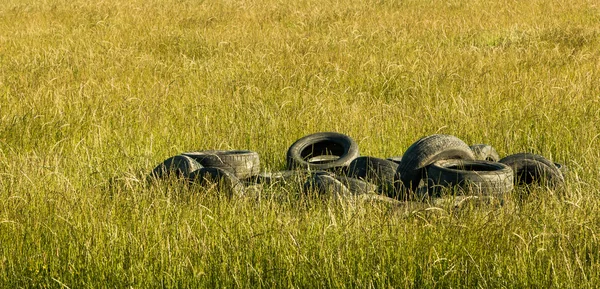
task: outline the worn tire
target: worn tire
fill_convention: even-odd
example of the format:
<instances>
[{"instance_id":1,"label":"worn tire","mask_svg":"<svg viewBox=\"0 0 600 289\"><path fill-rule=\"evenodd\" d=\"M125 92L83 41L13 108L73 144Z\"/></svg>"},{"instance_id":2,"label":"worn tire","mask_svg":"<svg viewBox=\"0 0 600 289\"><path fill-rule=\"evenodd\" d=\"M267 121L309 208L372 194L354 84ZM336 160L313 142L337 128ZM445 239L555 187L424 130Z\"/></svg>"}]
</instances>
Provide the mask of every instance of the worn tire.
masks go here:
<instances>
[{"instance_id":1,"label":"worn tire","mask_svg":"<svg viewBox=\"0 0 600 289\"><path fill-rule=\"evenodd\" d=\"M434 134L420 139L409 147L404 154L396 172L396 190L403 193L403 189L407 189L411 195L416 190L425 172L427 166L438 160L457 159L474 160L473 152L467 144L455 136L440 134ZM410 195L401 195L400 198L409 199Z\"/></svg>"},{"instance_id":2,"label":"worn tire","mask_svg":"<svg viewBox=\"0 0 600 289\"><path fill-rule=\"evenodd\" d=\"M359 156L359 151L357 143L353 139L346 135L334 132L320 132L303 137L299 139L290 146L286 155L288 170L300 168L312 170L331 170L340 169L348 166L352 160Z\"/></svg>"},{"instance_id":3,"label":"worn tire","mask_svg":"<svg viewBox=\"0 0 600 289\"><path fill-rule=\"evenodd\" d=\"M171 176L175 176L177 178L187 178L193 172L203 167L203 166L193 159L187 156L183 155L178 155L176 156L170 157L154 168L149 177L154 178L160 179L167 178Z\"/></svg>"},{"instance_id":4,"label":"worn tire","mask_svg":"<svg viewBox=\"0 0 600 289\"><path fill-rule=\"evenodd\" d=\"M257 175L260 171L260 161L258 153L256 152L245 150L208 150L206 151L187 152L182 154L191 157L204 167L220 168L232 173L239 179L245 179Z\"/></svg>"},{"instance_id":5,"label":"worn tire","mask_svg":"<svg viewBox=\"0 0 600 289\"><path fill-rule=\"evenodd\" d=\"M401 164L400 163L402 160L402 156L395 156L387 158L387 160L391 161L397 164Z\"/></svg>"},{"instance_id":6,"label":"worn tire","mask_svg":"<svg viewBox=\"0 0 600 289\"><path fill-rule=\"evenodd\" d=\"M328 174L314 174L305 182L304 187L305 192L316 192L320 195L331 195L335 197L348 197L352 195L352 192L341 182L334 177Z\"/></svg>"},{"instance_id":7,"label":"worn tire","mask_svg":"<svg viewBox=\"0 0 600 289\"><path fill-rule=\"evenodd\" d=\"M361 180L356 178L344 176L335 176L334 178L338 180L348 188L352 195L358 195L370 193L376 193L378 186L367 181Z\"/></svg>"},{"instance_id":8,"label":"worn tire","mask_svg":"<svg viewBox=\"0 0 600 289\"><path fill-rule=\"evenodd\" d=\"M373 183L378 184L385 182L393 182L398 166L395 162L384 159L366 156L355 158L350 164L349 167L348 176L356 178L360 178Z\"/></svg>"},{"instance_id":9,"label":"worn tire","mask_svg":"<svg viewBox=\"0 0 600 289\"><path fill-rule=\"evenodd\" d=\"M347 175L351 177L361 179L374 184L379 188L380 193L388 195L393 195L395 175L399 164L389 160L366 156L364 157L358 157L351 162Z\"/></svg>"},{"instance_id":10,"label":"worn tire","mask_svg":"<svg viewBox=\"0 0 600 289\"><path fill-rule=\"evenodd\" d=\"M213 184L218 185L219 189L223 192L229 197L235 196L239 196L243 195L244 189L244 184L232 173L226 170L220 168L210 167L207 167L196 170L189 176L192 182L203 186L207 186Z\"/></svg>"},{"instance_id":11,"label":"worn tire","mask_svg":"<svg viewBox=\"0 0 600 289\"><path fill-rule=\"evenodd\" d=\"M451 159L447 160L441 160L429 165L427 170L428 182L428 186L433 189L433 192L439 192L441 188L448 187L459 188L461 192L470 195L474 195L501 196L513 190L514 186L513 175L513 170L508 166L501 163L482 160L470 160Z\"/></svg>"},{"instance_id":12,"label":"worn tire","mask_svg":"<svg viewBox=\"0 0 600 289\"><path fill-rule=\"evenodd\" d=\"M484 160L488 161L497 162L500 160L499 154L497 152L491 145L485 144L477 144L470 146L470 147L473 152L476 161L477 160Z\"/></svg>"},{"instance_id":13,"label":"worn tire","mask_svg":"<svg viewBox=\"0 0 600 289\"><path fill-rule=\"evenodd\" d=\"M560 169L551 161L540 155L529 153L519 153L510 155L498 161L513 168L515 185L532 184L546 185L550 187L555 188L564 185L564 177Z\"/></svg>"},{"instance_id":14,"label":"worn tire","mask_svg":"<svg viewBox=\"0 0 600 289\"><path fill-rule=\"evenodd\" d=\"M284 184L292 182L299 182L302 181L303 183L310 174L310 172L306 170L283 170L285 171L269 172L264 172L260 173L254 177L256 183L263 184L269 184L267 185L276 184Z\"/></svg>"}]
</instances>

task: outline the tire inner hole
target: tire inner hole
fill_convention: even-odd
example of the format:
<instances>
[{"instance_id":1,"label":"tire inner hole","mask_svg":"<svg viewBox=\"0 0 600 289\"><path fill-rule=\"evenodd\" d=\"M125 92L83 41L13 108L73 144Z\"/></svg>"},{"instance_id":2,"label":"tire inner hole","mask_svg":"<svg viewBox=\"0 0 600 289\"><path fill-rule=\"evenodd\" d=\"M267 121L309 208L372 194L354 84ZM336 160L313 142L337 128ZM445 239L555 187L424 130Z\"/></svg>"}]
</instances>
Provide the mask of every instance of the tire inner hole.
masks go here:
<instances>
[{"instance_id":1,"label":"tire inner hole","mask_svg":"<svg viewBox=\"0 0 600 289\"><path fill-rule=\"evenodd\" d=\"M344 147L340 144L329 141L322 141L313 144L302 150L301 155L302 159L303 159L310 163L315 164L329 163L338 159L345 153Z\"/></svg>"}]
</instances>

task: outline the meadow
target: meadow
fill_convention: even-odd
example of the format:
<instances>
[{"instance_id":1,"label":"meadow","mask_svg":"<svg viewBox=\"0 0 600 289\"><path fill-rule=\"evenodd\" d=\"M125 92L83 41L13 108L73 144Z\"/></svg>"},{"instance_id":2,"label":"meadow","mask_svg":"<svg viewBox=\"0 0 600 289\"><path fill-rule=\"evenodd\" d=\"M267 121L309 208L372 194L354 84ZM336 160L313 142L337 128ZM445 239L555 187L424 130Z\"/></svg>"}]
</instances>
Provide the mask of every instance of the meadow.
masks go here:
<instances>
[{"instance_id":1,"label":"meadow","mask_svg":"<svg viewBox=\"0 0 600 289\"><path fill-rule=\"evenodd\" d=\"M298 0L216 0L5 0L0 2L0 288L252 288L275 287L314 288L409 288L435 287L530 288L592 288L600 284L600 8L596 1L408 0ZM317 131L334 131L347 134L359 143L361 154L385 158L400 155L421 136L437 133L453 134L469 144L489 143L503 156L519 152L535 152L569 167L564 191L542 188L519 188L507 196L503 206L475 206L456 211L451 207L342 202L302 195L296 187L264 187L258 197L226 199L216 190L183 185L175 181L147 184L145 175L166 158L187 151L211 149L246 149L259 152L263 171L284 170L286 149L298 138Z\"/></svg>"}]
</instances>

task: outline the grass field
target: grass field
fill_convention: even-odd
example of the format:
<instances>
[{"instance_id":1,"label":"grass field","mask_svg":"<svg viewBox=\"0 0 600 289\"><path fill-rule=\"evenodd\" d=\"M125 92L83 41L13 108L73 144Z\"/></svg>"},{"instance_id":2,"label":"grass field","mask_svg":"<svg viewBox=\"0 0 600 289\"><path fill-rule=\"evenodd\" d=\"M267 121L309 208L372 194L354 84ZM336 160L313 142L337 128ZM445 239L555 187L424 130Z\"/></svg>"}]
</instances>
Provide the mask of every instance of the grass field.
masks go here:
<instances>
[{"instance_id":1,"label":"grass field","mask_svg":"<svg viewBox=\"0 0 600 289\"><path fill-rule=\"evenodd\" d=\"M486 288L597 287L600 281L600 5L595 1L405 0L195 1L155 0L5 0L0 2L0 288L296 287L301 288L482 287ZM540 188L529 191L517 189L502 207L482 206L456 211L449 207L401 206L345 203L300 196L297 188L264 188L260 198L225 199L213 190L184 187L172 181L148 186L144 177L162 160L185 151L209 149L247 149L259 152L264 170L284 169L286 149L299 137L318 131L338 131L357 140L362 155L385 157L401 155L413 141L435 132L455 135L469 144L490 143L502 156L524 151L541 154L568 167L567 188L561 192Z\"/></svg>"}]
</instances>

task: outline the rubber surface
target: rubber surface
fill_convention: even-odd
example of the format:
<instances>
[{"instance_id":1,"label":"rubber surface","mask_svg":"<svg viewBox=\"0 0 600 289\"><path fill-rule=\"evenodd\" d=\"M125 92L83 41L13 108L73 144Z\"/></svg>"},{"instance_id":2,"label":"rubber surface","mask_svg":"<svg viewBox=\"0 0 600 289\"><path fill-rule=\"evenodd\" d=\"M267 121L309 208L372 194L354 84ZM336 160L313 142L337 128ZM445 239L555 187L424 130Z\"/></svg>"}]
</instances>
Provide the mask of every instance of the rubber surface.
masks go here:
<instances>
[{"instance_id":1,"label":"rubber surface","mask_svg":"<svg viewBox=\"0 0 600 289\"><path fill-rule=\"evenodd\" d=\"M428 165L438 160L457 159L473 160L474 156L472 151L468 145L458 138L454 136L441 134L436 134L421 138L410 146L403 155L397 170L395 178L396 191L400 194L400 198L409 199L418 187Z\"/></svg>"},{"instance_id":2,"label":"rubber surface","mask_svg":"<svg viewBox=\"0 0 600 289\"><path fill-rule=\"evenodd\" d=\"M312 170L333 170L342 168L348 166L352 160L359 156L359 151L357 143L348 136L340 133L332 132L320 132L303 137L299 139L290 146L286 155L287 165L288 169L295 169L300 168Z\"/></svg>"},{"instance_id":3,"label":"rubber surface","mask_svg":"<svg viewBox=\"0 0 600 289\"><path fill-rule=\"evenodd\" d=\"M188 178L191 173L203 167L203 166L193 159L189 157L182 155L178 155L176 156L170 157L154 168L149 177L155 178L162 179L169 177L173 175L179 178Z\"/></svg>"},{"instance_id":4,"label":"rubber surface","mask_svg":"<svg viewBox=\"0 0 600 289\"><path fill-rule=\"evenodd\" d=\"M347 175L356 178L364 180L373 184L377 185L379 192L386 195L391 196L395 195L394 190L394 183L396 171L398 167L398 164L389 160L366 156L355 158L350 164Z\"/></svg>"},{"instance_id":5,"label":"rubber surface","mask_svg":"<svg viewBox=\"0 0 600 289\"><path fill-rule=\"evenodd\" d=\"M195 183L204 186L217 185L219 190L225 193L228 197L239 196L243 195L244 189L244 184L234 175L230 172L226 170L212 167L208 168L204 167L195 171L190 175L190 179Z\"/></svg>"},{"instance_id":6,"label":"rubber surface","mask_svg":"<svg viewBox=\"0 0 600 289\"><path fill-rule=\"evenodd\" d=\"M529 153L519 153L510 155L498 161L509 166L513 169L515 185L537 184L547 186L552 188L556 188L564 185L564 177L561 171L554 162L551 161L540 155Z\"/></svg>"},{"instance_id":7,"label":"rubber surface","mask_svg":"<svg viewBox=\"0 0 600 289\"><path fill-rule=\"evenodd\" d=\"M514 186L513 171L509 166L501 163L482 160L464 160L454 159L450 160L442 160L435 162L427 168L428 186L434 190L431 191L439 193L441 188L458 188L457 192L461 195L481 195L498 196L503 195L513 190Z\"/></svg>"},{"instance_id":8,"label":"rubber surface","mask_svg":"<svg viewBox=\"0 0 600 289\"><path fill-rule=\"evenodd\" d=\"M285 171L269 172L264 172L260 173L254 177L255 182L261 184L285 184L291 182L297 182L302 181L302 184L311 173L307 170L283 170Z\"/></svg>"},{"instance_id":9,"label":"rubber surface","mask_svg":"<svg viewBox=\"0 0 600 289\"><path fill-rule=\"evenodd\" d=\"M338 197L348 197L352 195L352 192L341 182L334 177L330 175L326 174L315 174L308 179L304 185L305 192L316 192L321 195L324 195Z\"/></svg>"},{"instance_id":10,"label":"rubber surface","mask_svg":"<svg viewBox=\"0 0 600 289\"><path fill-rule=\"evenodd\" d=\"M260 171L260 161L258 153L247 150L208 150L204 151L187 152L182 154L183 155L191 157L204 167L220 168L230 172L240 179L245 179L257 175Z\"/></svg>"}]
</instances>

